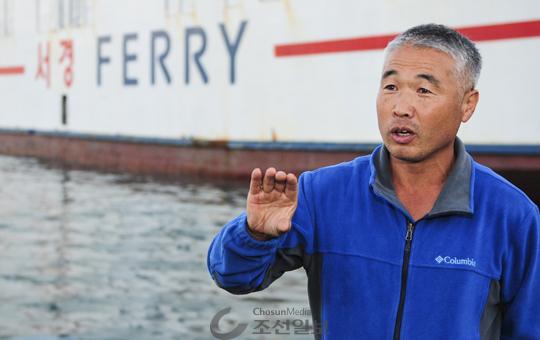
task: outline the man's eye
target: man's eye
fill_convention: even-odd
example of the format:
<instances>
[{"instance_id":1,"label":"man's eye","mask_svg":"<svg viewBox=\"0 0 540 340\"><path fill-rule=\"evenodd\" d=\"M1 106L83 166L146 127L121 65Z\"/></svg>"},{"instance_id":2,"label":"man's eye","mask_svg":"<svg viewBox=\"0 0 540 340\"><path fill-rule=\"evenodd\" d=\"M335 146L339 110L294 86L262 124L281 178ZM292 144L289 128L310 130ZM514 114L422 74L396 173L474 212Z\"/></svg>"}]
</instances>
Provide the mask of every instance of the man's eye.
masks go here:
<instances>
[{"instance_id":1,"label":"man's eye","mask_svg":"<svg viewBox=\"0 0 540 340\"><path fill-rule=\"evenodd\" d=\"M396 86L392 84L387 84L389 85L385 85L384 88L386 90L394 91L398 88Z\"/></svg>"},{"instance_id":2,"label":"man's eye","mask_svg":"<svg viewBox=\"0 0 540 340\"><path fill-rule=\"evenodd\" d=\"M432 93L432 92L425 88L419 88L418 91L418 93L423 94L427 94Z\"/></svg>"}]
</instances>

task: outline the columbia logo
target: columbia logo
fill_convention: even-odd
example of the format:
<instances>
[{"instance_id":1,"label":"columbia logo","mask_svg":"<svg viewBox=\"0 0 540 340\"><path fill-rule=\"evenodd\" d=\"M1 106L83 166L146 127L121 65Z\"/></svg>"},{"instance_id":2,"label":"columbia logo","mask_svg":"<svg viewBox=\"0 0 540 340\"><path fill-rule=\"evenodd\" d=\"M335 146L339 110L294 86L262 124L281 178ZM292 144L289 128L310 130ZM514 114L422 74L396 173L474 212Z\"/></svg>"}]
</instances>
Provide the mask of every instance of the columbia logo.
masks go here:
<instances>
[{"instance_id":1,"label":"columbia logo","mask_svg":"<svg viewBox=\"0 0 540 340\"><path fill-rule=\"evenodd\" d=\"M462 258L460 259L456 257L444 256L446 257L444 257L440 255L435 258L435 261L439 264L443 263L447 264L458 265L465 265L473 267L476 267L476 261L472 258Z\"/></svg>"}]
</instances>

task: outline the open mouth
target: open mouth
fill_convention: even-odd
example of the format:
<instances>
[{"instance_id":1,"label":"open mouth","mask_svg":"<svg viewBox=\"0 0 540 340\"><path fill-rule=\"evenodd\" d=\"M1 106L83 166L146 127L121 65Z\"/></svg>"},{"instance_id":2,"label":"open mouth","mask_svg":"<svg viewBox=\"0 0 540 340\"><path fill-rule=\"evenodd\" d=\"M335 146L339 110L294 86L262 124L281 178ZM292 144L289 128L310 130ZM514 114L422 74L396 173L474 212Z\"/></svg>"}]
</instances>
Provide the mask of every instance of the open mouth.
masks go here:
<instances>
[{"instance_id":1,"label":"open mouth","mask_svg":"<svg viewBox=\"0 0 540 340\"><path fill-rule=\"evenodd\" d=\"M406 127L396 127L391 130L391 131L394 141L401 144L405 144L411 142L415 135L415 133L413 130Z\"/></svg>"},{"instance_id":2,"label":"open mouth","mask_svg":"<svg viewBox=\"0 0 540 340\"><path fill-rule=\"evenodd\" d=\"M399 136L408 136L414 134L414 132L408 128L396 127L397 128L393 128L391 131L392 134L396 134Z\"/></svg>"}]
</instances>

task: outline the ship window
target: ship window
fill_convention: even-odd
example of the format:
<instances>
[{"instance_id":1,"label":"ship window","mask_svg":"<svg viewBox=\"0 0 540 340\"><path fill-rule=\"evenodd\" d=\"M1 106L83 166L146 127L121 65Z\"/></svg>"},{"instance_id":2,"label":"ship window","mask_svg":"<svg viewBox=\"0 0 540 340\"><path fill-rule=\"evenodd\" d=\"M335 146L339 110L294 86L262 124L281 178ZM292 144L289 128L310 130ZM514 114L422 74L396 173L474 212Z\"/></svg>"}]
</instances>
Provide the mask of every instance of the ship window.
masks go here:
<instances>
[{"instance_id":1,"label":"ship window","mask_svg":"<svg viewBox=\"0 0 540 340\"><path fill-rule=\"evenodd\" d=\"M67 109L67 95L62 95L61 115L61 119L62 125L67 125L68 112Z\"/></svg>"},{"instance_id":2,"label":"ship window","mask_svg":"<svg viewBox=\"0 0 540 340\"><path fill-rule=\"evenodd\" d=\"M53 15L55 15L56 27L44 27L44 29L55 29L62 30L68 28L83 28L90 25L89 19L91 14L92 6L90 0L56 0L56 9ZM36 11L37 11L36 15L38 19L37 27L39 32L43 28L41 27L43 19L47 19L48 12L47 8L43 8L39 3L40 0L37 0Z\"/></svg>"},{"instance_id":3,"label":"ship window","mask_svg":"<svg viewBox=\"0 0 540 340\"><path fill-rule=\"evenodd\" d=\"M8 37L13 35L13 5L12 0L0 0L0 37Z\"/></svg>"}]
</instances>

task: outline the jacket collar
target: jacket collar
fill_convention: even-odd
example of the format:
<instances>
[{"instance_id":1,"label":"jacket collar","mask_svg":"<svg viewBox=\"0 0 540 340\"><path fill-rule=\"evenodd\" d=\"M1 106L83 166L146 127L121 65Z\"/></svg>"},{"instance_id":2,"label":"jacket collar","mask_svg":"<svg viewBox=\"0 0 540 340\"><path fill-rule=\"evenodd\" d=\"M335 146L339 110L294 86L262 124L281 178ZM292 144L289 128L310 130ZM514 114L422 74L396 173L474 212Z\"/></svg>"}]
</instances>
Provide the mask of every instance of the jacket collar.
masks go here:
<instances>
[{"instance_id":1,"label":"jacket collar","mask_svg":"<svg viewBox=\"0 0 540 340\"><path fill-rule=\"evenodd\" d=\"M460 139L456 137L454 145L455 160L451 170L443 186L443 188L432 209L425 217L427 218L444 215L455 214L462 214L471 215L473 212L473 202L472 198L473 190L472 158L466 151L464 145ZM393 184L388 150L384 145L380 145L372 153L370 162L371 172L370 184L376 194L386 199L400 209L409 216L409 214L397 197Z\"/></svg>"}]
</instances>

